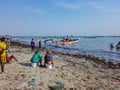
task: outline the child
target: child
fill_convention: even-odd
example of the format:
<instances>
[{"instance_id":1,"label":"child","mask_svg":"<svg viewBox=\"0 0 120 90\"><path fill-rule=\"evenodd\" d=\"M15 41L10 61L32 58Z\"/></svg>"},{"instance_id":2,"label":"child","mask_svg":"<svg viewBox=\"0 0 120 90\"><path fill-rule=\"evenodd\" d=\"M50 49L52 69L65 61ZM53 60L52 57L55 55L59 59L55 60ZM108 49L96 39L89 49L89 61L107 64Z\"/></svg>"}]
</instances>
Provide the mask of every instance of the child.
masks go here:
<instances>
[{"instance_id":1,"label":"child","mask_svg":"<svg viewBox=\"0 0 120 90\"><path fill-rule=\"evenodd\" d=\"M36 50L32 57L30 61L33 63L40 63L40 66L42 66L42 58L41 53L37 50Z\"/></svg>"},{"instance_id":2,"label":"child","mask_svg":"<svg viewBox=\"0 0 120 90\"><path fill-rule=\"evenodd\" d=\"M46 64L50 64L54 65L52 55L50 50L47 50L45 55L44 58L45 62L44 60L44 64L46 67Z\"/></svg>"},{"instance_id":3,"label":"child","mask_svg":"<svg viewBox=\"0 0 120 90\"><path fill-rule=\"evenodd\" d=\"M6 63L9 63L12 59L13 61L13 59L17 61L17 59L13 56L15 55L10 55L12 56L7 57Z\"/></svg>"}]
</instances>

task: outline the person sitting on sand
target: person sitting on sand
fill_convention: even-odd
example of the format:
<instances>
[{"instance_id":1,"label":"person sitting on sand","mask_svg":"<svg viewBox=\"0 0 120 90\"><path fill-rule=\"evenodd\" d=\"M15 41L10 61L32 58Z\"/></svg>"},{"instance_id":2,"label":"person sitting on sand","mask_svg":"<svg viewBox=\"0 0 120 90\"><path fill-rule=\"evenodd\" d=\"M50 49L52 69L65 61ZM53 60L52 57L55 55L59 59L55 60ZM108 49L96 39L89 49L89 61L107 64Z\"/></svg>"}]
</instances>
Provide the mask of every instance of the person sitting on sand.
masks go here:
<instances>
[{"instance_id":1,"label":"person sitting on sand","mask_svg":"<svg viewBox=\"0 0 120 90\"><path fill-rule=\"evenodd\" d=\"M30 61L32 62L30 63L37 63L38 64L39 62L41 67L42 65L42 58L41 54L39 50L36 50L32 57Z\"/></svg>"},{"instance_id":2,"label":"person sitting on sand","mask_svg":"<svg viewBox=\"0 0 120 90\"><path fill-rule=\"evenodd\" d=\"M44 64L46 67L46 64L50 64L54 65L52 55L50 50L46 50L46 53L44 57Z\"/></svg>"},{"instance_id":3,"label":"person sitting on sand","mask_svg":"<svg viewBox=\"0 0 120 90\"><path fill-rule=\"evenodd\" d=\"M15 61L19 61L14 57L16 56L13 55L9 56L8 55L6 62L7 63L8 63L14 59Z\"/></svg>"}]
</instances>

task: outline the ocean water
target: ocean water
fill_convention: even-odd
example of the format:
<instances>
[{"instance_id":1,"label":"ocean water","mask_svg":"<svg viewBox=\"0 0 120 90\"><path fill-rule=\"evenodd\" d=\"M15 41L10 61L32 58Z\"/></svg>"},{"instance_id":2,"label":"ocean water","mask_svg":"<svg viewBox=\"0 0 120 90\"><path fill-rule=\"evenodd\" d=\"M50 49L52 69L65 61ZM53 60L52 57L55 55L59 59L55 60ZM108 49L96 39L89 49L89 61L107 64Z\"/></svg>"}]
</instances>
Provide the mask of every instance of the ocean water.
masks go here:
<instances>
[{"instance_id":1,"label":"ocean water","mask_svg":"<svg viewBox=\"0 0 120 90\"><path fill-rule=\"evenodd\" d=\"M30 42L32 38L35 40L36 46L38 46L38 42L40 39L42 43L42 47L50 49L56 51L65 53L76 54L90 55L100 58L105 59L107 61L111 61L115 63L120 63L120 51L116 49L116 45L120 40L120 36L78 36L74 37L77 38L81 41L79 43L71 45L66 46L64 45L58 45L54 43L53 43L50 41L47 42L47 44L44 44L44 40L49 39L54 39L52 40L57 41L62 40L63 37L55 36L57 37L53 36L53 37L51 36L47 37L49 36L44 37L36 36L17 36L17 38L20 38L16 41L24 44L30 45ZM112 50L110 47L111 42L112 43L114 47Z\"/></svg>"}]
</instances>

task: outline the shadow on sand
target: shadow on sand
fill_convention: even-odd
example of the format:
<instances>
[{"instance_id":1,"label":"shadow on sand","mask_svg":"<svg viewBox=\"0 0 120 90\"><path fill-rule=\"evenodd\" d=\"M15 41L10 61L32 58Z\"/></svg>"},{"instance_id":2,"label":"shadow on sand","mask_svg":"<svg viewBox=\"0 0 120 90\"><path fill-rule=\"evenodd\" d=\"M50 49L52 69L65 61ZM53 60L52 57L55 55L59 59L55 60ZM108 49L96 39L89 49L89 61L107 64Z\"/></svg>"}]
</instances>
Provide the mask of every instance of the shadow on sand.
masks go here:
<instances>
[{"instance_id":1,"label":"shadow on sand","mask_svg":"<svg viewBox=\"0 0 120 90\"><path fill-rule=\"evenodd\" d=\"M19 63L20 65L28 67L32 67L30 63L21 63L23 62Z\"/></svg>"},{"instance_id":2,"label":"shadow on sand","mask_svg":"<svg viewBox=\"0 0 120 90\"><path fill-rule=\"evenodd\" d=\"M32 67L31 63L19 63L20 65L28 67ZM48 68L44 65L37 65L37 67L44 68Z\"/></svg>"}]
</instances>

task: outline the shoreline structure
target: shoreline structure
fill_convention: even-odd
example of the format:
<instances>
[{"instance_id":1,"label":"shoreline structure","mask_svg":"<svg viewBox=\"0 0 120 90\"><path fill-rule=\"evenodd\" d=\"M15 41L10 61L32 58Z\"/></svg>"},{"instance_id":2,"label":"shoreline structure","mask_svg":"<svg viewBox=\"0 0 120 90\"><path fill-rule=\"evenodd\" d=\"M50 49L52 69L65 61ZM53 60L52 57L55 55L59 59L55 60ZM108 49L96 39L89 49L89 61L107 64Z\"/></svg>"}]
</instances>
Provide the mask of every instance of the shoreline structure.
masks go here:
<instances>
[{"instance_id":1,"label":"shoreline structure","mask_svg":"<svg viewBox=\"0 0 120 90\"><path fill-rule=\"evenodd\" d=\"M120 63L113 63L112 61L108 61L108 62L104 59L102 59L89 55L75 54L64 53L55 51L51 51L55 54L59 54L66 55L78 58L81 58L79 59L84 58L86 60L88 60L93 61L99 65L101 65L102 68L109 68L116 69L120 69ZM13 45L17 46L15 45L26 48L30 48L32 46L24 44L23 44L19 42L17 42L11 41L11 45ZM37 45L36 48L38 48Z\"/></svg>"}]
</instances>

